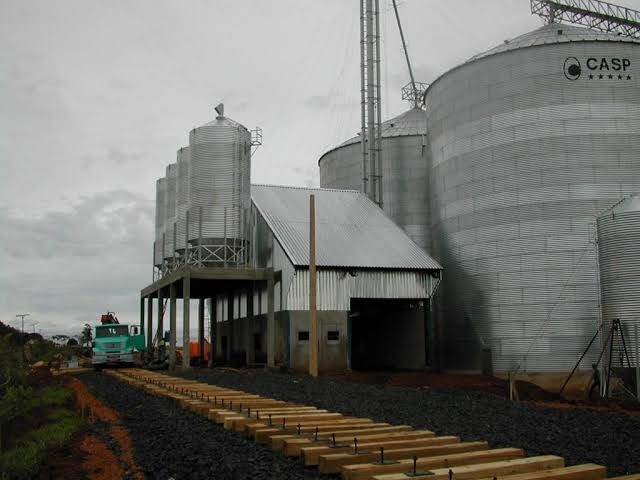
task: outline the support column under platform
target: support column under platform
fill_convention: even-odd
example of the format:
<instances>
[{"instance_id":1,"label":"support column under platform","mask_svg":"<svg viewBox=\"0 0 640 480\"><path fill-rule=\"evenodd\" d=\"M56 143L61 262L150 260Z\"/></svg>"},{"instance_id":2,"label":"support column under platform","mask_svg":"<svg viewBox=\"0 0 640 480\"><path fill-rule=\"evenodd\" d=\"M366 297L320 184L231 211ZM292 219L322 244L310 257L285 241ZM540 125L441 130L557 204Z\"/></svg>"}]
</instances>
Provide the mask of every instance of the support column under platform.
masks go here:
<instances>
[{"instance_id":1,"label":"support column under platform","mask_svg":"<svg viewBox=\"0 0 640 480\"><path fill-rule=\"evenodd\" d=\"M189 275L183 278L183 341L182 364L182 368L186 369L190 367L190 311L191 289L191 284Z\"/></svg>"},{"instance_id":2,"label":"support column under platform","mask_svg":"<svg viewBox=\"0 0 640 480\"><path fill-rule=\"evenodd\" d=\"M221 302L227 292L231 295L226 299L228 306L228 328L226 336L226 359L230 364L234 361L233 352L245 346L248 353L247 361L254 362L252 321L249 319L247 335L236 338L238 334L238 322L234 320L236 307L234 301L236 292L248 292L247 317L253 317L254 309L251 293L256 282L266 282L268 289L268 315L267 349L271 367L275 365L275 351L276 337L274 315L274 286L277 276L281 276L280 272L275 272L270 268L199 268L189 265L183 265L141 290L141 297L149 299L158 298L158 313L157 338L160 345L164 333L163 314L164 295L168 295L171 301L169 306L170 316L169 360L170 368L176 368L176 299L182 299L184 308L183 317L183 366L187 368L190 364L189 351L190 299L199 299L198 320L198 335L199 349L203 351L204 337L204 300L210 298L218 298ZM214 303L211 310L210 339L210 365L213 365L214 355L221 352L216 352L216 344L220 342L219 333L220 319L216 319L216 307ZM147 332L152 343L151 320L147 325ZM148 308L147 315L151 315L152 308Z\"/></svg>"}]
</instances>

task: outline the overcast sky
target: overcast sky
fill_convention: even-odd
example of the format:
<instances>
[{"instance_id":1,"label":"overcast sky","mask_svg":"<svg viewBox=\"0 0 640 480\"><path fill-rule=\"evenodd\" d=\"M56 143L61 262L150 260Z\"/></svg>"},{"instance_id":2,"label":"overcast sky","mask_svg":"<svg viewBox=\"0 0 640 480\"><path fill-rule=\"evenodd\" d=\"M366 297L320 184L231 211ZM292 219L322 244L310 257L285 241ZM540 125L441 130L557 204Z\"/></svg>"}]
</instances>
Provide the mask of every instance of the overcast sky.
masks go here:
<instances>
[{"instance_id":1,"label":"overcast sky","mask_svg":"<svg viewBox=\"0 0 640 480\"><path fill-rule=\"evenodd\" d=\"M138 321L139 290L151 281L155 180L164 174L166 165L175 161L176 150L188 143L187 131L214 118L213 106L223 100L226 115L250 128L263 127L264 143L252 161L252 182L318 186L317 159L329 148L356 134L359 124L359 0L0 0L0 321L18 326L16 313L30 312L25 323L48 334L79 332L84 322L95 323L100 313L114 309L122 320ZM529 0L400 0L400 12L417 80L428 82L475 54L544 24L530 13ZM385 120L409 108L400 100L400 88L409 81L390 0L382 0L382 88ZM618 1L631 8L640 8L640 0Z\"/></svg>"}]
</instances>

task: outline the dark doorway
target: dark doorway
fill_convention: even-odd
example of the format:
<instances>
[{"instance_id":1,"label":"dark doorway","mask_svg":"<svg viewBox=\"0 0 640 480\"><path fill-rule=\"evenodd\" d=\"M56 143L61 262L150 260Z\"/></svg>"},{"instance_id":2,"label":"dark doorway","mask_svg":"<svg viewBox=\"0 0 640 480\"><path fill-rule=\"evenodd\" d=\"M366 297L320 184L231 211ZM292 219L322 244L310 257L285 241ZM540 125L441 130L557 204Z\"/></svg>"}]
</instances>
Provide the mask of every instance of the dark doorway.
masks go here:
<instances>
[{"instance_id":1,"label":"dark doorway","mask_svg":"<svg viewBox=\"0 0 640 480\"><path fill-rule=\"evenodd\" d=\"M422 369L426 366L425 351L425 326L424 303L418 300L351 299L351 309L349 313L349 336L351 369L356 370L388 370L392 369L413 370Z\"/></svg>"}]
</instances>

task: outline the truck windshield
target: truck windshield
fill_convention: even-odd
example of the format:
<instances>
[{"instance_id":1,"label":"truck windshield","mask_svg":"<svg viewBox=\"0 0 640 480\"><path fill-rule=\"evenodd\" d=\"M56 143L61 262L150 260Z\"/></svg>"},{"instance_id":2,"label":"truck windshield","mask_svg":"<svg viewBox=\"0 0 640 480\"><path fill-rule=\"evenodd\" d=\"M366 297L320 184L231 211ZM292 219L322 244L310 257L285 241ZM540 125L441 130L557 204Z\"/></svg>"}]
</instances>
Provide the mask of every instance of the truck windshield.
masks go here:
<instances>
[{"instance_id":1,"label":"truck windshield","mask_svg":"<svg viewBox=\"0 0 640 480\"><path fill-rule=\"evenodd\" d=\"M118 336L128 336L128 327L125 325L112 325L110 326L100 327L96 328L96 338L100 338Z\"/></svg>"}]
</instances>

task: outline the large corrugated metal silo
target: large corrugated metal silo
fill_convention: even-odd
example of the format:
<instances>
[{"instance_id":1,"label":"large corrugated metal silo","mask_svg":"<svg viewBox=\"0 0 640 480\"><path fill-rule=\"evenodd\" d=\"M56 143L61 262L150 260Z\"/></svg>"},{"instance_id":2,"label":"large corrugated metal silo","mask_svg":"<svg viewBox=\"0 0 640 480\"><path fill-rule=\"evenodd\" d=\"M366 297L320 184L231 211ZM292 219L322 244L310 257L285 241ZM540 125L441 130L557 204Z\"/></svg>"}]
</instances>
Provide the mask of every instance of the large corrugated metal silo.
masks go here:
<instances>
[{"instance_id":1,"label":"large corrugated metal silo","mask_svg":"<svg viewBox=\"0 0 640 480\"><path fill-rule=\"evenodd\" d=\"M411 109L396 117L383 123L381 132L382 138L382 169L384 200L383 209L391 219L404 229L416 244L426 249L428 242L428 209L427 176L428 171L426 145L426 112L420 109ZM331 188L361 190L362 184L362 158L360 137L356 136L324 154L319 160L320 176L320 185L324 188Z\"/></svg>"},{"instance_id":2,"label":"large corrugated metal silo","mask_svg":"<svg viewBox=\"0 0 640 480\"><path fill-rule=\"evenodd\" d=\"M186 243L186 232L187 212L189 208L190 176L189 178L190 168L190 150L188 146L178 150L177 155L176 205L176 251L183 255Z\"/></svg>"},{"instance_id":3,"label":"large corrugated metal silo","mask_svg":"<svg viewBox=\"0 0 640 480\"><path fill-rule=\"evenodd\" d=\"M166 178L162 177L156 181L156 200L155 223L155 241L154 262L154 266L161 267L163 263L164 257L163 253L165 233L165 221L166 213L165 209L166 183Z\"/></svg>"},{"instance_id":4,"label":"large corrugated metal silo","mask_svg":"<svg viewBox=\"0 0 640 480\"><path fill-rule=\"evenodd\" d=\"M234 255L242 249L243 242L243 222L250 203L251 134L244 126L224 116L222 110L215 120L192 130L190 134L191 171L190 178L190 219L188 239L190 243L218 247L226 245L223 251L232 257L228 260L232 263L242 260Z\"/></svg>"},{"instance_id":5,"label":"large corrugated metal silo","mask_svg":"<svg viewBox=\"0 0 640 480\"><path fill-rule=\"evenodd\" d=\"M479 368L482 348L491 348L495 370L560 371L570 369L588 344L598 325L598 281L594 237L596 215L622 197L640 189L640 42L630 38L566 25L550 24L490 50L449 71L433 82L426 93L428 141L431 167L430 178L433 254L444 266L440 318L444 342L445 365L451 369ZM587 368L594 358L586 356L583 366Z\"/></svg>"},{"instance_id":6,"label":"large corrugated metal silo","mask_svg":"<svg viewBox=\"0 0 640 480\"><path fill-rule=\"evenodd\" d=\"M614 319L619 319L631 363L634 367L640 359L635 358L635 328L640 329L640 196L636 195L625 200L597 219L598 244L601 288L602 309L605 337L609 334ZM623 348L620 336L616 335L614 346L617 352L622 352ZM614 365L618 366L617 358Z\"/></svg>"},{"instance_id":7,"label":"large corrugated metal silo","mask_svg":"<svg viewBox=\"0 0 640 480\"><path fill-rule=\"evenodd\" d=\"M166 184L165 207L165 224L164 228L165 234L165 248L164 250L165 260L172 261L175 256L175 233L176 211L176 198L177 176L177 163L173 163L166 166Z\"/></svg>"}]
</instances>

